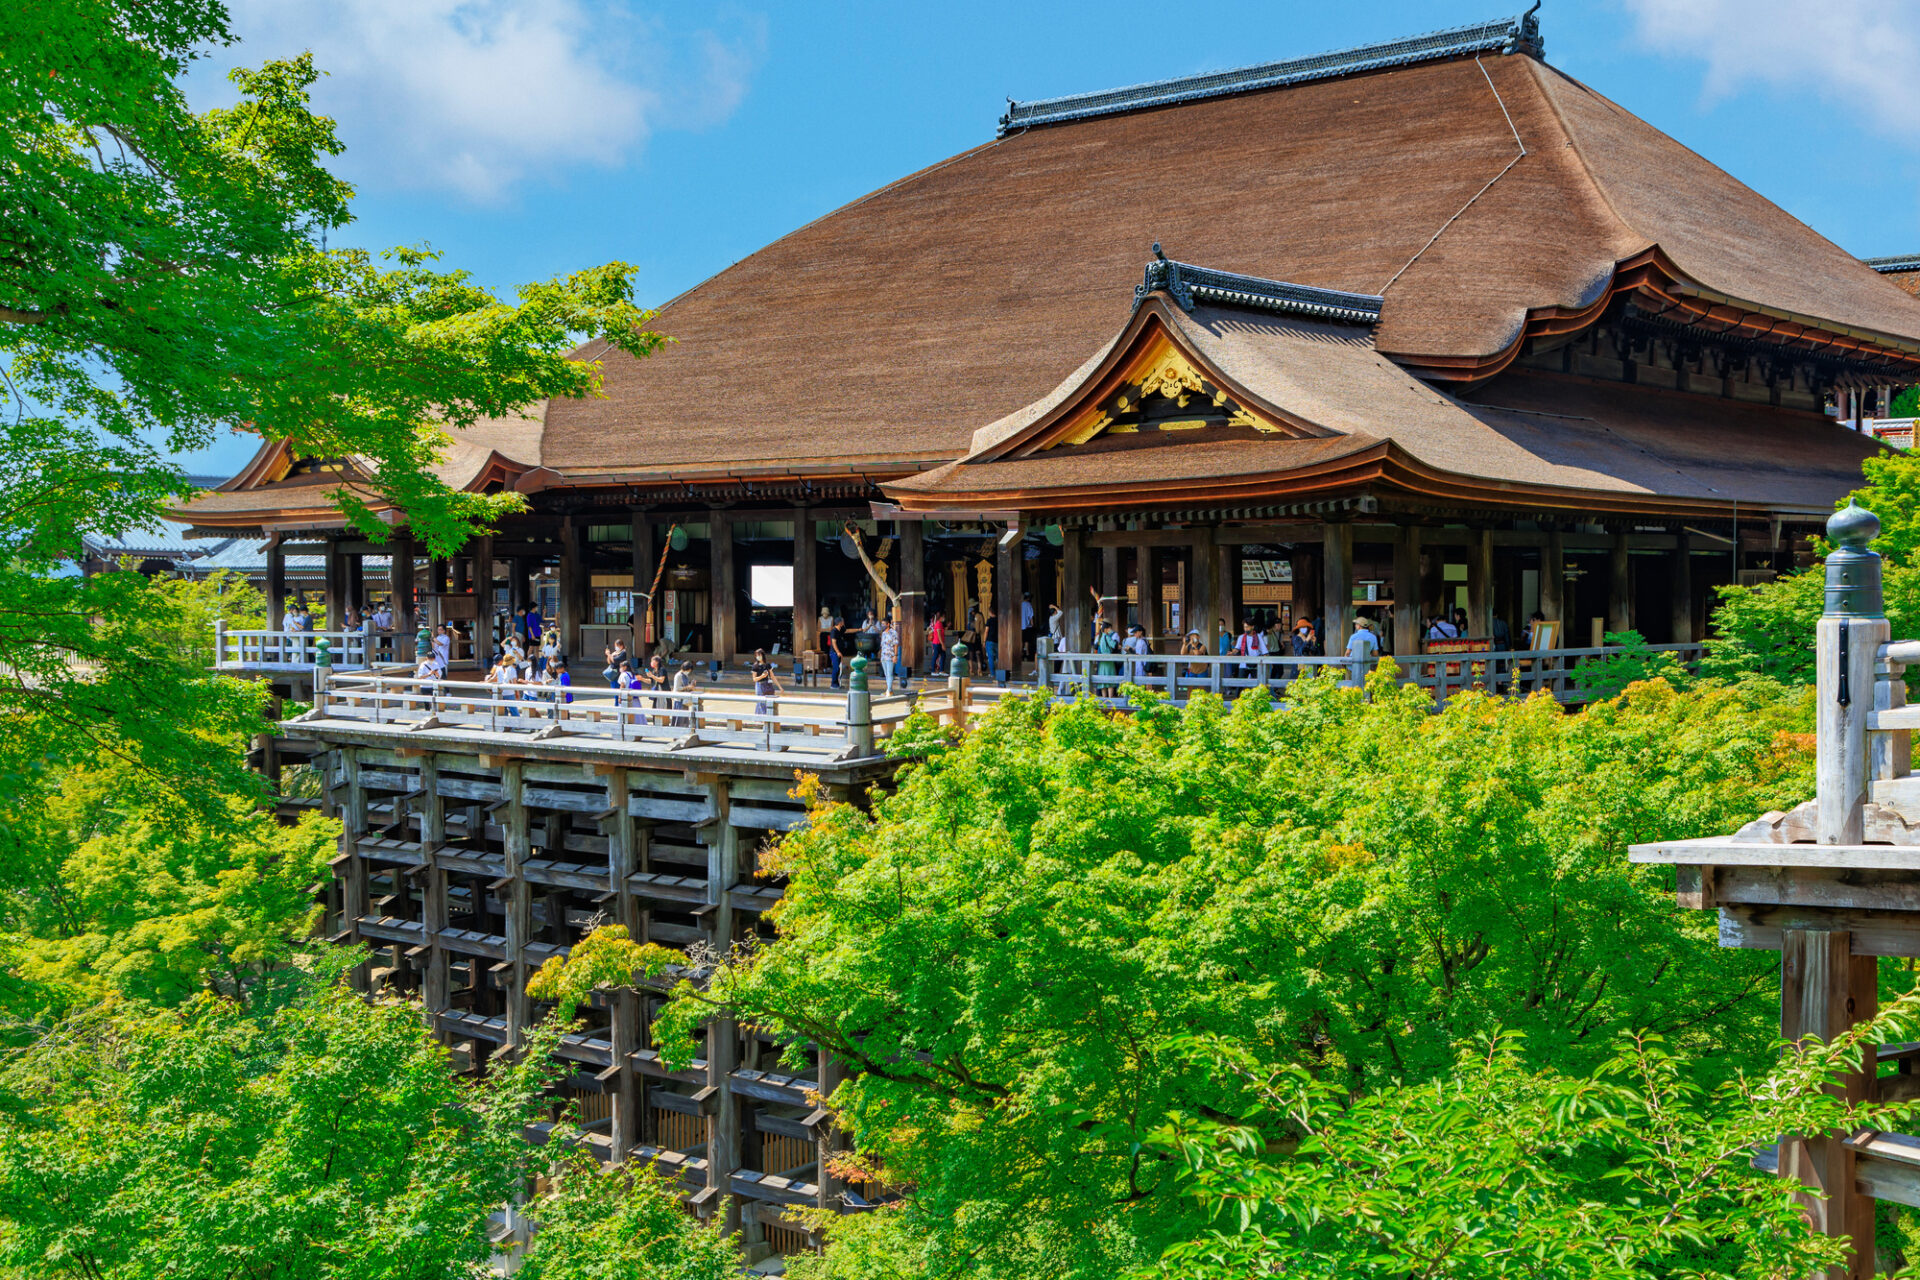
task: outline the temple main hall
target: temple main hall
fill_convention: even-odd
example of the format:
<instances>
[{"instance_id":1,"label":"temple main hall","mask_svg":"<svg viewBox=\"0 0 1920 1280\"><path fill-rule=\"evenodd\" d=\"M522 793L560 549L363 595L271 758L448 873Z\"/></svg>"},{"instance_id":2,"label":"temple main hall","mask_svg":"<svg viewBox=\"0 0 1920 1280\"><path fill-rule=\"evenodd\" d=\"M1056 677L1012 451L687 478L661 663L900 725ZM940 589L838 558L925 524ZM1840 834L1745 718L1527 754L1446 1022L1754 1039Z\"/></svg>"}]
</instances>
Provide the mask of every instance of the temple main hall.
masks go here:
<instances>
[{"instance_id":1,"label":"temple main hall","mask_svg":"<svg viewBox=\"0 0 1920 1280\"><path fill-rule=\"evenodd\" d=\"M610 637L732 667L751 650L816 651L821 617L897 616L905 662L925 671L925 624L939 614L954 635L976 611L996 618L1001 669L1019 679L1050 604L1063 610L1068 649L1085 651L1097 616L1140 626L1163 653L1196 631L1212 653L1221 628L1313 617L1332 646L1364 612L1394 652L1413 652L1424 618L1466 610L1469 635L1515 634L1537 610L1574 646L1632 627L1654 643L1698 640L1720 584L1760 581L1794 565L1878 443L1848 419L1875 393L1920 382L1920 300L1711 163L1551 65L1533 14L1378 45L1081 95L1011 102L996 124L983 103L980 143L812 221L664 305L655 324L673 342L646 360L602 352L605 393L460 431L441 468L454 488L524 493L528 507L448 562L423 561L398 511L384 542L348 528L328 494L366 479L356 458L307 458L270 443L242 473L177 512L197 533L272 538L271 558L324 554L329 619L389 599L403 633L423 617L454 624L478 661L513 608L536 603L558 621L567 651L595 656Z\"/></svg>"}]
</instances>

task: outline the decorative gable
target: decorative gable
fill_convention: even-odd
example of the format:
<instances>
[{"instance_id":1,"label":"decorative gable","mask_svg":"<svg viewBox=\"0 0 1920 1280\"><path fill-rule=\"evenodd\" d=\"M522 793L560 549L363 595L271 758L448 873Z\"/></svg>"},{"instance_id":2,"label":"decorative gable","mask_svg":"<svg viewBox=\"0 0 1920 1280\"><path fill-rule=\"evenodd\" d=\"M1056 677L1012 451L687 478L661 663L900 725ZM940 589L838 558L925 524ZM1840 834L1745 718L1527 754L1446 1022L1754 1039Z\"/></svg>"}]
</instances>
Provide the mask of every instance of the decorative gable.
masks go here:
<instances>
[{"instance_id":1,"label":"decorative gable","mask_svg":"<svg viewBox=\"0 0 1920 1280\"><path fill-rule=\"evenodd\" d=\"M1085 443L1100 435L1191 430L1213 426L1244 428L1265 433L1284 433L1289 429L1252 411L1161 332L1125 365L1114 387L1078 412L1063 431L1041 445L1042 449Z\"/></svg>"}]
</instances>

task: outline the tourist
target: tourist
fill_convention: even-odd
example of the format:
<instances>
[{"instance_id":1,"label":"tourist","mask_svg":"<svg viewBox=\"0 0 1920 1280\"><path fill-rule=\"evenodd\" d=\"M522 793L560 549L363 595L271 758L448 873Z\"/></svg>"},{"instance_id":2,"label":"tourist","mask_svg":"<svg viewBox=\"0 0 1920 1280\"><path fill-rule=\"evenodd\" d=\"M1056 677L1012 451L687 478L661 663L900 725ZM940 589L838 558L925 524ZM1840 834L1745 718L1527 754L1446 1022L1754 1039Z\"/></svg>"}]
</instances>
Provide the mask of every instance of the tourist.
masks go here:
<instances>
[{"instance_id":1,"label":"tourist","mask_svg":"<svg viewBox=\"0 0 1920 1280\"><path fill-rule=\"evenodd\" d=\"M1235 638L1228 619L1222 616L1218 621L1218 636L1217 653L1221 656L1226 656L1234 652Z\"/></svg>"},{"instance_id":2,"label":"tourist","mask_svg":"<svg viewBox=\"0 0 1920 1280\"><path fill-rule=\"evenodd\" d=\"M1490 627L1492 648L1497 651L1506 651L1511 650L1511 632L1508 624L1504 616L1497 615L1492 618Z\"/></svg>"},{"instance_id":3,"label":"tourist","mask_svg":"<svg viewBox=\"0 0 1920 1280\"><path fill-rule=\"evenodd\" d=\"M616 637L611 646L604 649L606 664L603 675L610 687L617 687L621 667L629 662L631 658L624 639Z\"/></svg>"},{"instance_id":4,"label":"tourist","mask_svg":"<svg viewBox=\"0 0 1920 1280\"><path fill-rule=\"evenodd\" d=\"M985 618L984 629L985 659L988 677L992 678L1001 671L999 660L999 647L998 618L996 614L990 614Z\"/></svg>"},{"instance_id":5,"label":"tourist","mask_svg":"<svg viewBox=\"0 0 1920 1280\"><path fill-rule=\"evenodd\" d=\"M818 617L818 632L824 642L831 632L834 624L834 617L830 604L824 603L820 606ZM830 647L823 643L823 647Z\"/></svg>"},{"instance_id":6,"label":"tourist","mask_svg":"<svg viewBox=\"0 0 1920 1280\"><path fill-rule=\"evenodd\" d=\"M1310 656L1314 650L1316 638L1312 623L1309 619L1303 618L1295 624L1289 640L1290 653L1295 656Z\"/></svg>"},{"instance_id":7,"label":"tourist","mask_svg":"<svg viewBox=\"0 0 1920 1280\"><path fill-rule=\"evenodd\" d=\"M967 624L960 634L960 643L967 648L967 673L969 677L977 675L984 661L983 649L979 639L979 631L974 621L979 617L977 611L969 610Z\"/></svg>"},{"instance_id":8,"label":"tourist","mask_svg":"<svg viewBox=\"0 0 1920 1280\"><path fill-rule=\"evenodd\" d=\"M1457 637L1465 637L1469 635L1470 629L1467 611L1463 608L1455 608L1452 619Z\"/></svg>"},{"instance_id":9,"label":"tourist","mask_svg":"<svg viewBox=\"0 0 1920 1280\"><path fill-rule=\"evenodd\" d=\"M440 675L440 670L430 654L421 660L416 669L414 676L417 681L426 682L432 682L437 681Z\"/></svg>"},{"instance_id":10,"label":"tourist","mask_svg":"<svg viewBox=\"0 0 1920 1280\"><path fill-rule=\"evenodd\" d=\"M1124 652L1137 658L1143 658L1151 654L1151 647L1143 626L1136 624L1130 627L1128 636L1121 646ZM1149 677L1144 663L1135 661L1128 664L1128 680L1133 683L1141 683Z\"/></svg>"},{"instance_id":11,"label":"tourist","mask_svg":"<svg viewBox=\"0 0 1920 1280\"><path fill-rule=\"evenodd\" d=\"M394 623L394 616L390 602L383 600L377 607L373 617L374 626L381 631L392 631Z\"/></svg>"},{"instance_id":12,"label":"tourist","mask_svg":"<svg viewBox=\"0 0 1920 1280\"><path fill-rule=\"evenodd\" d=\"M631 661L622 659L615 678L617 718L624 720L629 710L635 707L636 697L633 691L639 682L639 677L633 669ZM644 723L644 717L640 717L637 722Z\"/></svg>"},{"instance_id":13,"label":"tourist","mask_svg":"<svg viewBox=\"0 0 1920 1280\"><path fill-rule=\"evenodd\" d=\"M1241 632L1234 644L1232 652L1243 658L1256 658L1267 654L1266 640L1252 619L1243 619ZM1240 665L1240 673L1244 679L1255 679L1258 675L1257 663L1247 662Z\"/></svg>"},{"instance_id":14,"label":"tourist","mask_svg":"<svg viewBox=\"0 0 1920 1280\"><path fill-rule=\"evenodd\" d=\"M656 653L650 657L646 669L639 675L639 685L649 695L643 701L643 705L657 709L661 706L661 697L670 691L671 679L661 656ZM638 718L639 723L648 723L648 717L643 712Z\"/></svg>"},{"instance_id":15,"label":"tourist","mask_svg":"<svg viewBox=\"0 0 1920 1280\"><path fill-rule=\"evenodd\" d=\"M785 693L778 680L775 666L770 662L764 649L756 649L749 667L749 672L758 700L755 707L755 714L764 717L770 717L778 713L778 705L776 699Z\"/></svg>"},{"instance_id":16,"label":"tourist","mask_svg":"<svg viewBox=\"0 0 1920 1280\"><path fill-rule=\"evenodd\" d=\"M936 612L927 627L926 636L929 649L931 673L937 675L946 674L948 665L945 619L943 612Z\"/></svg>"},{"instance_id":17,"label":"tourist","mask_svg":"<svg viewBox=\"0 0 1920 1280\"><path fill-rule=\"evenodd\" d=\"M1022 658L1026 657L1028 644L1034 633L1035 610L1030 597L1030 593L1023 593L1020 606Z\"/></svg>"},{"instance_id":18,"label":"tourist","mask_svg":"<svg viewBox=\"0 0 1920 1280\"><path fill-rule=\"evenodd\" d=\"M1358 687L1363 683L1366 672L1370 669L1379 647L1378 640L1373 631L1371 620L1363 616L1356 619L1353 633L1346 646L1346 655L1350 665L1350 675L1344 683L1351 687Z\"/></svg>"},{"instance_id":19,"label":"tourist","mask_svg":"<svg viewBox=\"0 0 1920 1280\"><path fill-rule=\"evenodd\" d=\"M555 719L564 719L565 715L561 704L573 702L571 690L571 677L564 657L556 656L548 660L547 676L548 682L554 687Z\"/></svg>"},{"instance_id":20,"label":"tourist","mask_svg":"<svg viewBox=\"0 0 1920 1280\"><path fill-rule=\"evenodd\" d=\"M850 673L850 663L858 650L858 632L846 624L844 619L837 619L833 632L834 650L834 688L840 687L839 681L843 673Z\"/></svg>"},{"instance_id":21,"label":"tourist","mask_svg":"<svg viewBox=\"0 0 1920 1280\"><path fill-rule=\"evenodd\" d=\"M890 617L880 636L879 645L879 657L885 676L885 694L892 695L896 674L905 684L905 672L900 663L900 639L897 626Z\"/></svg>"},{"instance_id":22,"label":"tourist","mask_svg":"<svg viewBox=\"0 0 1920 1280\"><path fill-rule=\"evenodd\" d=\"M540 639L539 657L543 664L563 657L559 633L550 629L543 633Z\"/></svg>"},{"instance_id":23,"label":"tourist","mask_svg":"<svg viewBox=\"0 0 1920 1280\"><path fill-rule=\"evenodd\" d=\"M1121 649L1121 640L1112 621L1101 618L1093 647L1095 653L1105 655L1117 654ZM1097 667L1097 676L1104 678L1116 677L1119 672L1118 664L1108 662L1100 662Z\"/></svg>"},{"instance_id":24,"label":"tourist","mask_svg":"<svg viewBox=\"0 0 1920 1280\"><path fill-rule=\"evenodd\" d=\"M672 700L676 713L673 718L674 724L690 728L694 727L697 696L695 692L694 663L690 660L682 660L672 678Z\"/></svg>"},{"instance_id":25,"label":"tourist","mask_svg":"<svg viewBox=\"0 0 1920 1280\"><path fill-rule=\"evenodd\" d=\"M431 644L431 658L439 674L444 678L450 667L452 644L451 634L446 624L440 624L435 629Z\"/></svg>"},{"instance_id":26,"label":"tourist","mask_svg":"<svg viewBox=\"0 0 1920 1280\"><path fill-rule=\"evenodd\" d=\"M1066 621L1064 611L1056 604L1050 604L1047 629L1050 650L1057 653L1066 649L1066 636L1065 631Z\"/></svg>"},{"instance_id":27,"label":"tourist","mask_svg":"<svg viewBox=\"0 0 1920 1280\"><path fill-rule=\"evenodd\" d=\"M1190 658L1207 657L1207 650L1203 638L1198 630L1190 630L1186 635L1182 648L1182 654ZM1208 672L1208 665L1195 661L1189 661L1186 665L1187 674L1194 676L1205 676Z\"/></svg>"},{"instance_id":28,"label":"tourist","mask_svg":"<svg viewBox=\"0 0 1920 1280\"><path fill-rule=\"evenodd\" d=\"M525 633L528 641L530 652L541 642L543 634L543 623L538 604L532 602L527 608L525 617L526 629Z\"/></svg>"},{"instance_id":29,"label":"tourist","mask_svg":"<svg viewBox=\"0 0 1920 1280\"><path fill-rule=\"evenodd\" d=\"M1458 631L1443 613L1433 617L1426 631L1426 640L1431 641L1439 641L1452 640L1458 638Z\"/></svg>"}]
</instances>

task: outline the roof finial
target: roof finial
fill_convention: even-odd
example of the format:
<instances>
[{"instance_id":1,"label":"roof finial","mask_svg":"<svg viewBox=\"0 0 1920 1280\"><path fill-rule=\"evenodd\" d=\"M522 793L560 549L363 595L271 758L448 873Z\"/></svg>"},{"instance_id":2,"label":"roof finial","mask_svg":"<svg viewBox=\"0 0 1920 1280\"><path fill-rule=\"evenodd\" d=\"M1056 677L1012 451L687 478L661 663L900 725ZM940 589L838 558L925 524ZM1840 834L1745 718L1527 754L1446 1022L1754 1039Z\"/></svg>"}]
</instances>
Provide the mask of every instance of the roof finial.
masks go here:
<instances>
[{"instance_id":1,"label":"roof finial","mask_svg":"<svg viewBox=\"0 0 1920 1280\"><path fill-rule=\"evenodd\" d=\"M1167 260L1160 242L1156 241L1152 243L1152 251L1156 258L1163 262Z\"/></svg>"}]
</instances>

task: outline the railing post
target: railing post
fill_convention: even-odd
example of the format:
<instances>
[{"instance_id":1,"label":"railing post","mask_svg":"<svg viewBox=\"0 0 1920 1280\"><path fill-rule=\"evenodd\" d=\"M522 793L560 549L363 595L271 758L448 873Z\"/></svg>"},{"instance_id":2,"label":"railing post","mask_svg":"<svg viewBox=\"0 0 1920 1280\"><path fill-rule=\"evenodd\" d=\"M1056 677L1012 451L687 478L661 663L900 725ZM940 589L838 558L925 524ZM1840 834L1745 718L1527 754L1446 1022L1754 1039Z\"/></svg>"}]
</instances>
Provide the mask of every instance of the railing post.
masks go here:
<instances>
[{"instance_id":1,"label":"railing post","mask_svg":"<svg viewBox=\"0 0 1920 1280\"><path fill-rule=\"evenodd\" d=\"M864 655L857 655L851 661L846 700L846 718L849 743L861 757L871 756L874 751L874 733L871 711L871 702L866 671L868 660Z\"/></svg>"},{"instance_id":2,"label":"railing post","mask_svg":"<svg viewBox=\"0 0 1920 1280\"><path fill-rule=\"evenodd\" d=\"M1890 633L1883 609L1880 557L1867 546L1880 530L1880 521L1870 512L1851 503L1827 522L1827 535L1837 546L1827 559L1824 612L1817 626L1816 680L1817 698L1816 774L1818 809L1817 837L1820 844L1860 844L1864 837L1864 810L1871 776L1866 725L1875 703L1875 668L1878 651Z\"/></svg>"},{"instance_id":3,"label":"railing post","mask_svg":"<svg viewBox=\"0 0 1920 1280\"><path fill-rule=\"evenodd\" d=\"M955 726L964 726L967 718L968 681L966 675L970 654L969 647L963 642L956 642L950 648L948 689Z\"/></svg>"},{"instance_id":4,"label":"railing post","mask_svg":"<svg viewBox=\"0 0 1920 1280\"><path fill-rule=\"evenodd\" d=\"M331 673L332 658L329 642L323 638L318 642L313 680L314 688L314 710L324 715L328 696L327 691Z\"/></svg>"},{"instance_id":5,"label":"railing post","mask_svg":"<svg viewBox=\"0 0 1920 1280\"><path fill-rule=\"evenodd\" d=\"M214 666L218 668L224 664L226 660L228 624L225 619L216 619L213 624L214 636Z\"/></svg>"}]
</instances>

